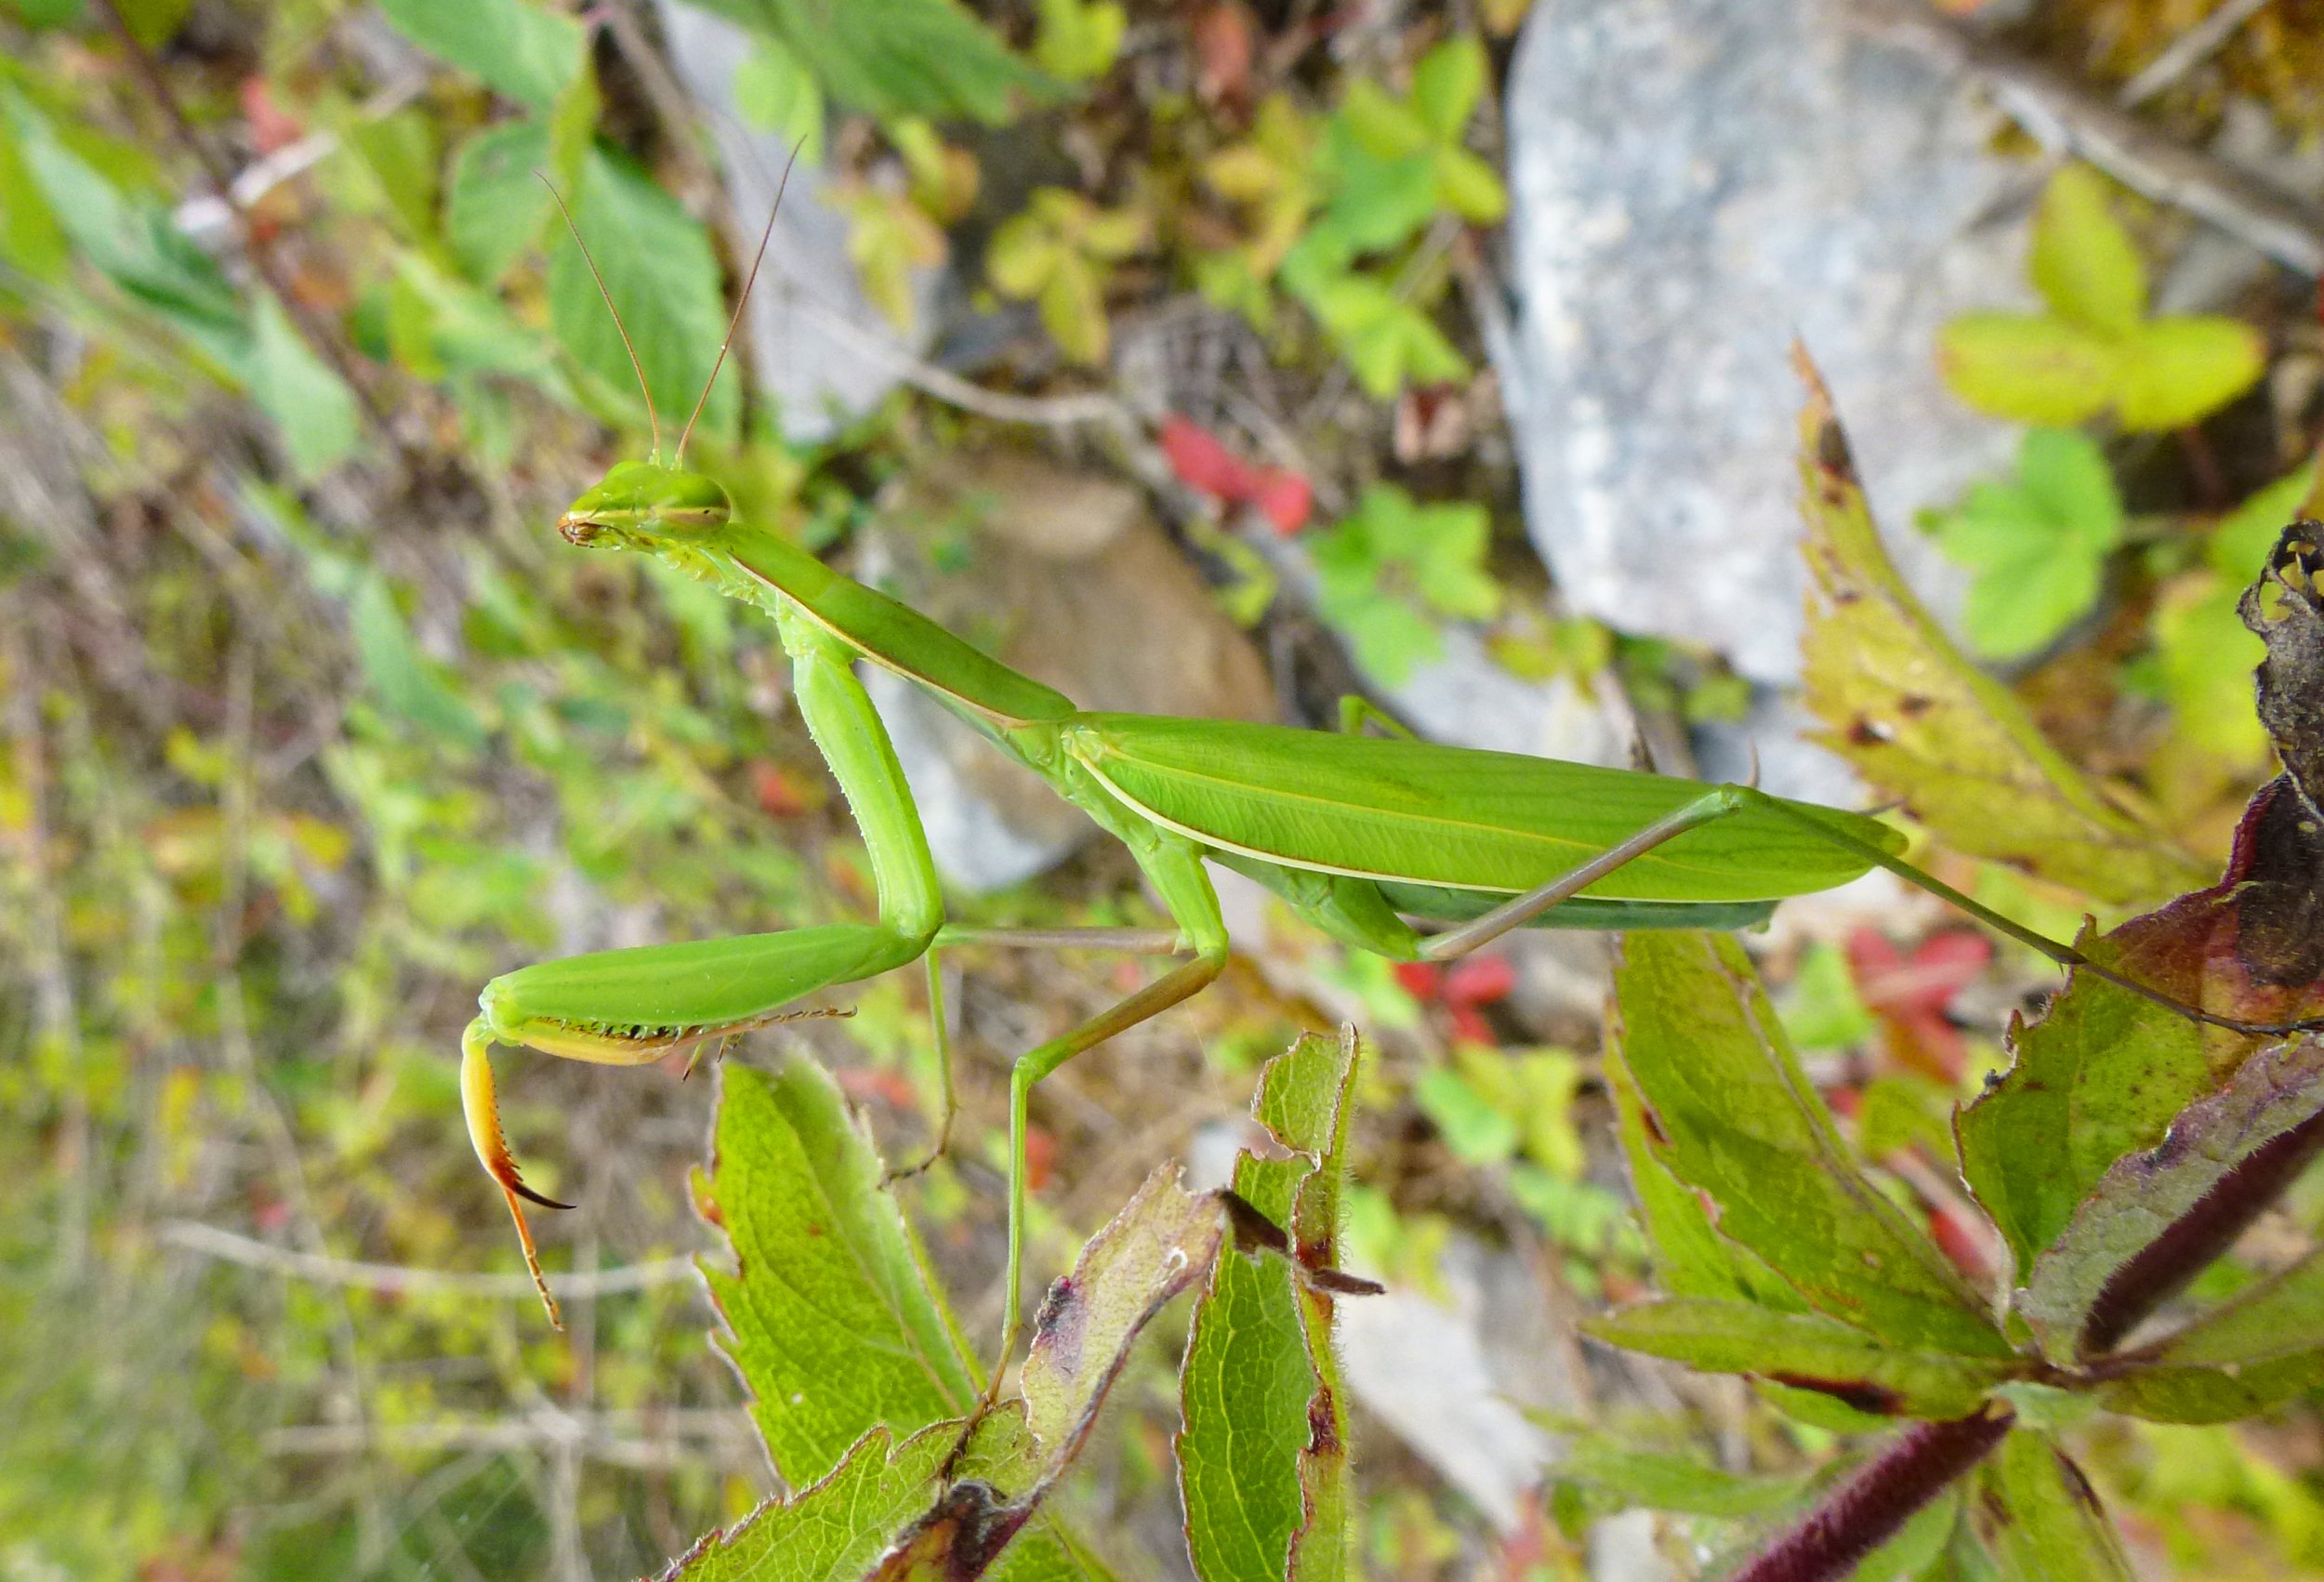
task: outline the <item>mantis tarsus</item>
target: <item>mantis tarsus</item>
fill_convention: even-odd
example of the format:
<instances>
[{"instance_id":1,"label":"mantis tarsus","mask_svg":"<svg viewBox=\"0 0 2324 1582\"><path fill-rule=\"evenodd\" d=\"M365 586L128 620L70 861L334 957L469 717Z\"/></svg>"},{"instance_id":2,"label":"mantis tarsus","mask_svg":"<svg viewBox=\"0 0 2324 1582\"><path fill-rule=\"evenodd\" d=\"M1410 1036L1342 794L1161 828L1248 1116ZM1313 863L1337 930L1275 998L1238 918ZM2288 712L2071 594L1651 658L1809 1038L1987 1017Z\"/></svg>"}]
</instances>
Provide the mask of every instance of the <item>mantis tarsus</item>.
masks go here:
<instances>
[{"instance_id":1,"label":"mantis tarsus","mask_svg":"<svg viewBox=\"0 0 2324 1582\"><path fill-rule=\"evenodd\" d=\"M1901 860L1897 833L1868 817L1726 785L1437 745L1271 726L1084 711L1059 692L1010 669L905 605L842 575L775 534L737 520L721 487L702 474L660 464L658 417L651 459L616 465L559 520L558 530L574 545L642 551L771 614L792 668L799 706L864 836L877 889L878 921L594 954L519 969L489 983L464 1042L463 1091L472 1141L505 1193L552 1322L556 1317L520 1201L548 1202L524 1186L499 1132L488 1051L495 1041L609 1064L640 1064L782 1019L801 995L925 961L950 1126L953 1101L936 953L953 939L1118 949L1186 958L1101 1015L1017 1058L1010 1085L1009 1244L998 1380L1019 1331L1029 1091L1076 1055L1198 993L1221 971L1229 943L1205 859L1253 877L1336 939L1399 961L1440 960L1468 953L1516 927L1735 929L1764 920L1776 902L1886 868L2064 965L2079 966L2198 1020L2249 1033L2279 1032L2182 1006L1996 914ZM888 734L852 667L864 660L918 684L1127 847L1174 922L1175 931L1098 930L1029 935L948 929L928 843ZM1411 920L1454 926L1425 934Z\"/></svg>"}]
</instances>

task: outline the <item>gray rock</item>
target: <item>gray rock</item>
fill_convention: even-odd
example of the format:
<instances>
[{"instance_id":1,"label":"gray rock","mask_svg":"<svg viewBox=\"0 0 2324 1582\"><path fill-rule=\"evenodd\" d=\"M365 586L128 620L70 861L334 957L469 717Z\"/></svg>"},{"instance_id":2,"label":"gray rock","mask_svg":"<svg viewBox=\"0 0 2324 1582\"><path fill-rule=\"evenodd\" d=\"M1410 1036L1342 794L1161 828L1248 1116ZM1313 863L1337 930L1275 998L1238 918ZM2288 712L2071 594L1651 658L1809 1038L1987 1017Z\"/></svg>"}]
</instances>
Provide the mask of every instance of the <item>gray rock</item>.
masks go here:
<instances>
[{"instance_id":1,"label":"gray rock","mask_svg":"<svg viewBox=\"0 0 2324 1582\"><path fill-rule=\"evenodd\" d=\"M829 202L829 173L802 158L791 174L748 310L758 387L775 402L786 435L817 442L878 402L898 383L897 362L876 349L924 349L940 270L915 273L916 334L907 339L865 298L847 250L847 218ZM746 260L755 250L792 150L780 135L747 126L734 110L733 70L752 50L751 34L728 20L690 6L665 1L658 9L668 56L681 83L701 106L727 183L730 213L744 233L727 238L735 256Z\"/></svg>"},{"instance_id":2,"label":"gray rock","mask_svg":"<svg viewBox=\"0 0 2324 1582\"><path fill-rule=\"evenodd\" d=\"M2027 301L2020 268L2028 174L1984 152L1994 120L1973 97L1913 58L1848 30L1844 0L1542 0L1530 13L1507 84L1517 323L1498 347L1521 460L1529 532L1569 602L1618 627L1710 646L1752 679L1779 682L1796 675L1801 600L1793 423L1801 394L1789 364L1789 342L1800 336L1829 378L1891 543L1917 584L1947 581L1932 552L1908 530L1913 512L2005 466L2014 431L1974 416L1943 389L1932 355L1938 325L1961 310Z\"/></svg>"}]
</instances>

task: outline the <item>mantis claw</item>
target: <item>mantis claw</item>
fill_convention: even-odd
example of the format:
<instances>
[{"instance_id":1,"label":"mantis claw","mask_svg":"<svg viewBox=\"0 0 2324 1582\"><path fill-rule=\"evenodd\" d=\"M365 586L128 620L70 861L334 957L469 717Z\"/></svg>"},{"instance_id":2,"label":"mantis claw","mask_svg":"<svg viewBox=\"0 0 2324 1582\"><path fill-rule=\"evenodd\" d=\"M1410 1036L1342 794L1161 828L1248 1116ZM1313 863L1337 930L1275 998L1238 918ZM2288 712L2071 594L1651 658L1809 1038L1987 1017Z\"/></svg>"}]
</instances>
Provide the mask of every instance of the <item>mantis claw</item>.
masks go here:
<instances>
[{"instance_id":1,"label":"mantis claw","mask_svg":"<svg viewBox=\"0 0 2324 1582\"><path fill-rule=\"evenodd\" d=\"M462 1091L464 1114L478 1158L504 1193L520 1241L526 1266L553 1329L563 1331L560 1311L547 1282L522 1204L528 1201L545 1207L562 1209L573 1206L543 1195L526 1185L509 1151L498 1119L489 1053L494 1035L481 1018L471 1022L463 1038Z\"/></svg>"}]
</instances>

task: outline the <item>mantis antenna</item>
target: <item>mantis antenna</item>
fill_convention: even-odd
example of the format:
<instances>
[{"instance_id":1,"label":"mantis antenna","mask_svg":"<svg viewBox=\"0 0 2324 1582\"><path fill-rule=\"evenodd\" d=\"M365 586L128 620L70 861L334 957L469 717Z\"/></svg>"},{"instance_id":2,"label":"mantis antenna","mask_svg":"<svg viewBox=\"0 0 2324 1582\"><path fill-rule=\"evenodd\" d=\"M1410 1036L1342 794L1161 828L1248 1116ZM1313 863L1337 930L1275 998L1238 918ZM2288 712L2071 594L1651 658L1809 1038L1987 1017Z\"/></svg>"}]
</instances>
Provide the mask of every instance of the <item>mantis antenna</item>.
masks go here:
<instances>
[{"instance_id":1,"label":"mantis antenna","mask_svg":"<svg viewBox=\"0 0 2324 1582\"><path fill-rule=\"evenodd\" d=\"M535 171L556 203L606 305L639 382L648 409L653 439L651 458L658 463L660 449L660 433L657 411L639 357L604 280L561 195L547 176Z\"/></svg>"},{"instance_id":2,"label":"mantis antenna","mask_svg":"<svg viewBox=\"0 0 2324 1582\"><path fill-rule=\"evenodd\" d=\"M804 142L803 138L793 149L782 173L768 220L708 376L681 432L673 463L682 468L685 451L693 429L701 414L725 360L753 289L758 272L772 237L772 232L787 182Z\"/></svg>"}]
</instances>

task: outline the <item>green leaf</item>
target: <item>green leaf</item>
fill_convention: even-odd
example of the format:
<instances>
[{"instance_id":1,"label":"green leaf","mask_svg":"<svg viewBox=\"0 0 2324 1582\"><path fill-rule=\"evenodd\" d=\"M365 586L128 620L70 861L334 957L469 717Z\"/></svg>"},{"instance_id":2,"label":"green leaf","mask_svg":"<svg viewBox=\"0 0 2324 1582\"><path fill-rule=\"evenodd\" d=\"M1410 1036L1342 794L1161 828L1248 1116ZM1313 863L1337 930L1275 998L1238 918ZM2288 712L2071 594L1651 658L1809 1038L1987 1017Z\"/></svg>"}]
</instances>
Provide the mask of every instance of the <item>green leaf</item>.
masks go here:
<instances>
[{"instance_id":1,"label":"green leaf","mask_svg":"<svg viewBox=\"0 0 2324 1582\"><path fill-rule=\"evenodd\" d=\"M438 675L437 668L417 648L385 577L374 569L363 571L350 600L350 617L354 648L365 681L385 709L433 734L472 750L483 745L484 732L467 702Z\"/></svg>"},{"instance_id":2,"label":"green leaf","mask_svg":"<svg viewBox=\"0 0 2324 1582\"><path fill-rule=\"evenodd\" d=\"M247 371L252 336L241 299L216 263L178 229L167 206L149 197L130 198L59 139L51 125L20 95L0 83L0 111L8 116L24 168L65 236L83 257L126 295L162 317L224 368L241 376Z\"/></svg>"},{"instance_id":3,"label":"green leaf","mask_svg":"<svg viewBox=\"0 0 2324 1582\"><path fill-rule=\"evenodd\" d=\"M736 111L749 124L778 135L785 142L799 148L799 158L811 166L823 164L826 109L822 89L799 55L773 34L761 33L733 73L733 89Z\"/></svg>"},{"instance_id":4,"label":"green leaf","mask_svg":"<svg viewBox=\"0 0 2324 1582\"><path fill-rule=\"evenodd\" d=\"M1960 1417L1976 1409L1990 1390L2018 1371L2014 1360L1898 1348L1849 1324L1816 1313L1777 1312L1742 1302L1670 1299L1640 1303L1583 1323L1583 1331L1607 1343L1672 1360L1703 1371L1746 1374L1789 1386L1834 1395L1860 1409L1939 1419Z\"/></svg>"},{"instance_id":5,"label":"green leaf","mask_svg":"<svg viewBox=\"0 0 2324 1582\"><path fill-rule=\"evenodd\" d=\"M2324 1111L2324 1041L2310 1038L2267 1047L2243 1062L2223 1091L2194 1103L2172 1121L2167 1136L2149 1151L2122 1157L2111 1166L2052 1246L2039 1255L2016 1305L2053 1360L2070 1361L2082 1353L2084 1331L2111 1279L2205 1200L2231 1172L2271 1141ZM2109 1073L2116 1087L2131 1080L2121 1073Z\"/></svg>"},{"instance_id":6,"label":"green leaf","mask_svg":"<svg viewBox=\"0 0 2324 1582\"><path fill-rule=\"evenodd\" d=\"M2123 536L2125 519L2104 454L2090 439L2070 431L2036 429L2024 438L2017 483L1978 485L1957 511L1937 521L1936 534L1948 556L1976 573L1964 609L1964 628L1972 648L1990 658L2014 658L2040 650L2095 605L2106 559Z\"/></svg>"},{"instance_id":7,"label":"green leaf","mask_svg":"<svg viewBox=\"0 0 2324 1582\"><path fill-rule=\"evenodd\" d=\"M2317 481L2318 460L2313 456L2285 477L2255 492L2218 523L2207 544L2208 563L2238 587L2250 579L2253 567L2265 565L2284 526L2298 518Z\"/></svg>"},{"instance_id":8,"label":"green leaf","mask_svg":"<svg viewBox=\"0 0 2324 1582\"><path fill-rule=\"evenodd\" d=\"M1350 1498L1346 1405L1330 1341L1333 1297L1297 1276L1290 1260L1230 1254L1218 1257L1197 1310L1181 1376L1185 1425L1176 1444L1190 1555L1203 1582L1283 1576L1289 1582L1333 1582L1346 1575ZM1336 1039L1306 1036L1265 1067L1253 1112L1294 1158L1263 1161L1247 1154L1236 1161L1235 1190L1261 1214L1289 1229L1294 1256L1307 1269L1333 1267L1345 1172L1344 1151L1362 1052L1351 1028Z\"/></svg>"},{"instance_id":9,"label":"green leaf","mask_svg":"<svg viewBox=\"0 0 2324 1582\"><path fill-rule=\"evenodd\" d=\"M418 46L478 77L495 92L545 114L580 73L586 35L580 24L569 17L520 0L380 0L379 8L389 21Z\"/></svg>"},{"instance_id":10,"label":"green leaf","mask_svg":"<svg viewBox=\"0 0 2324 1582\"><path fill-rule=\"evenodd\" d=\"M1551 1474L1561 1482L1578 1483L1607 1492L1625 1507L1732 1519L1771 1514L1797 1502L1808 1487L1802 1477L1741 1475L1693 1456L1635 1449L1612 1443L1601 1434L1570 1435Z\"/></svg>"},{"instance_id":11,"label":"green leaf","mask_svg":"<svg viewBox=\"0 0 2324 1582\"><path fill-rule=\"evenodd\" d=\"M2098 1391L2109 1408L2156 1420L2186 1423L2227 1422L2263 1414L2324 1382L2324 1253L2312 1253L2299 1262L2255 1285L2144 1351L2136 1369L2109 1379Z\"/></svg>"},{"instance_id":12,"label":"green leaf","mask_svg":"<svg viewBox=\"0 0 2324 1582\"><path fill-rule=\"evenodd\" d=\"M1499 612L1502 591L1483 565L1489 540L1489 517L1482 507L1459 503L1420 506L1393 484L1369 486L1353 514L1310 539L1318 578L1315 600L1318 613L1353 641L1360 666L1386 685L1400 684L1415 664L1435 659L1443 652L1433 624L1441 616L1486 620Z\"/></svg>"},{"instance_id":13,"label":"green leaf","mask_svg":"<svg viewBox=\"0 0 2324 1582\"><path fill-rule=\"evenodd\" d=\"M1034 1323L1034 1337L1020 1381L1029 1427L1039 1446L1047 1478L1057 1473L1078 1449L1138 1334L1166 1302L1208 1275L1223 1237L1225 1214L1215 1193L1191 1194L1178 1184L1178 1167L1167 1164L1154 1171L1126 1206L1083 1247L1071 1274L1053 1285Z\"/></svg>"},{"instance_id":14,"label":"green leaf","mask_svg":"<svg viewBox=\"0 0 2324 1582\"><path fill-rule=\"evenodd\" d=\"M884 1427L866 1433L826 1477L791 1496L768 1498L730 1532L710 1531L661 1574L661 1582L762 1582L778 1576L786 1582L856 1582L877 1562L900 1530L939 1493L938 1475L958 1435L957 1424L940 1422L896 1444Z\"/></svg>"},{"instance_id":15,"label":"green leaf","mask_svg":"<svg viewBox=\"0 0 2324 1582\"><path fill-rule=\"evenodd\" d=\"M1450 144L1459 139L1482 96L1489 65L1485 45L1474 34L1459 33L1445 40L1423 56L1414 68L1410 97L1413 109L1439 142Z\"/></svg>"},{"instance_id":16,"label":"green leaf","mask_svg":"<svg viewBox=\"0 0 2324 1582\"><path fill-rule=\"evenodd\" d=\"M2172 707L2173 733L2231 771L2237 765L2256 772L2269 761L2268 742L2253 705L2252 672L2265 655L2263 643L2242 622L2238 609L2242 574L2230 578L2206 570L2172 579L2159 590L2151 620L2163 694ZM2269 541L2283 524L2289 516L2278 518Z\"/></svg>"},{"instance_id":17,"label":"green leaf","mask_svg":"<svg viewBox=\"0 0 2324 1582\"><path fill-rule=\"evenodd\" d=\"M878 1425L905 1435L969 1411L980 1387L957 1331L893 1197L880 1190L881 1165L826 1073L806 1060L791 1060L770 1076L732 1062L721 1065L713 1165L698 1193L706 1218L723 1229L734 1254L735 1272L704 1269L727 1330L722 1348L751 1393L751 1413L779 1474L796 1486L825 1476L858 1437Z\"/></svg>"},{"instance_id":18,"label":"green leaf","mask_svg":"<svg viewBox=\"0 0 2324 1582\"><path fill-rule=\"evenodd\" d=\"M0 257L26 275L47 282L59 278L69 265L70 244L52 209L43 197L19 145L19 135L13 116L0 113Z\"/></svg>"},{"instance_id":19,"label":"green leaf","mask_svg":"<svg viewBox=\"0 0 2324 1582\"><path fill-rule=\"evenodd\" d=\"M486 286L496 284L536 239L553 206L550 193L535 174L548 166L550 134L547 122L529 118L486 127L466 140L454 158L442 224L454 257L470 280Z\"/></svg>"},{"instance_id":20,"label":"green leaf","mask_svg":"<svg viewBox=\"0 0 2324 1582\"><path fill-rule=\"evenodd\" d=\"M1011 119L1016 95L1042 104L1063 97L1064 86L1021 59L955 0L695 0L701 6L781 42L797 55L826 93L842 103L886 120L922 114L936 119L971 119L997 126Z\"/></svg>"},{"instance_id":21,"label":"green leaf","mask_svg":"<svg viewBox=\"0 0 2324 1582\"><path fill-rule=\"evenodd\" d=\"M361 415L354 395L333 369L322 362L271 295L262 295L256 305L254 354L249 382L252 398L279 428L294 471L302 478L315 478L353 452L361 437Z\"/></svg>"},{"instance_id":22,"label":"green leaf","mask_svg":"<svg viewBox=\"0 0 2324 1582\"><path fill-rule=\"evenodd\" d=\"M1768 1311L1806 1312L1810 1310L1802 1296L1761 1259L1718 1232L1703 1196L1672 1170L1646 1128L1643 1101L1627 1065L1618 1059L1607 1062L1606 1078L1616 1102L1620 1139L1660 1284L1676 1296L1745 1302Z\"/></svg>"},{"instance_id":23,"label":"green leaf","mask_svg":"<svg viewBox=\"0 0 2324 1582\"><path fill-rule=\"evenodd\" d=\"M1082 82L1103 77L1115 64L1126 28L1127 13L1115 0L1039 0L1039 30L1034 50L1035 60L1045 70L1063 81Z\"/></svg>"},{"instance_id":24,"label":"green leaf","mask_svg":"<svg viewBox=\"0 0 2324 1582\"><path fill-rule=\"evenodd\" d=\"M2007 1355L2010 1349L1947 1259L1857 1168L1790 1048L1747 956L1729 936L1674 932L1624 936L1615 980L1620 1022L1611 1045L1637 1086L1649 1146L1677 1178L1712 1197L1720 1233L1758 1254L1818 1309L1903 1347L1975 1356Z\"/></svg>"},{"instance_id":25,"label":"green leaf","mask_svg":"<svg viewBox=\"0 0 2324 1582\"><path fill-rule=\"evenodd\" d=\"M2253 328L2238 321L2217 317L2169 317L2147 323L2124 346L2118 373L2117 398L2121 423L2133 430L2163 430L2194 424L2233 401L2258 381L2265 367L2265 343Z\"/></svg>"},{"instance_id":26,"label":"green leaf","mask_svg":"<svg viewBox=\"0 0 2324 1582\"><path fill-rule=\"evenodd\" d=\"M356 120L344 133L345 145L358 157L408 238L424 244L433 236L437 221L437 186L441 159L437 123L419 109L408 108L387 115Z\"/></svg>"},{"instance_id":27,"label":"green leaf","mask_svg":"<svg viewBox=\"0 0 2324 1582\"><path fill-rule=\"evenodd\" d=\"M1970 406L2005 420L2043 427L2070 427L2097 415L2113 401L2124 354L2116 343L2061 319L2000 313L1972 313L1946 323L1939 336L1939 368L1955 393Z\"/></svg>"},{"instance_id":28,"label":"green leaf","mask_svg":"<svg viewBox=\"0 0 2324 1582\"><path fill-rule=\"evenodd\" d=\"M1981 1206L2011 1244L2021 1280L2118 1158L2158 1140L2177 1112L2214 1083L2202 1030L2172 1012L2096 979L2078 974L2040 1020L2014 1034L2015 1061L2006 1074L1962 1111L1955 1123L1966 1178ZM2103 941L2083 944L2107 960Z\"/></svg>"},{"instance_id":29,"label":"green leaf","mask_svg":"<svg viewBox=\"0 0 2324 1582\"><path fill-rule=\"evenodd\" d=\"M576 221L619 311L671 439L696 400L723 335L727 312L717 257L705 228L634 165L596 150L585 158L572 203ZM553 251L548 277L551 325L559 340L607 397L634 411L625 392L636 389L636 377L621 338L580 251L568 243ZM707 437L731 441L740 408L734 382L728 378L711 390L697 428Z\"/></svg>"},{"instance_id":30,"label":"green leaf","mask_svg":"<svg viewBox=\"0 0 2324 1582\"><path fill-rule=\"evenodd\" d=\"M2147 289L2145 267L2129 234L2111 211L2104 180L2087 165L2072 165L2062 167L2050 180L2036 216L2027 269L2036 288L2061 317L2105 336L2126 336L2136 330L2145 315Z\"/></svg>"},{"instance_id":31,"label":"green leaf","mask_svg":"<svg viewBox=\"0 0 2324 1582\"><path fill-rule=\"evenodd\" d=\"M1977 1470L1979 1496L1968 1502L1973 1521L2008 1578L2075 1578L2079 1582L2130 1582L2135 1575L2087 1479L2048 1435L2021 1428L2012 1430L1997 1452Z\"/></svg>"},{"instance_id":32,"label":"green leaf","mask_svg":"<svg viewBox=\"0 0 2324 1582\"><path fill-rule=\"evenodd\" d=\"M1517 1122L1451 1070L1439 1066L1423 1071L1414 1084L1413 1098L1438 1130L1449 1149L1464 1165L1478 1166L1504 1163L1514 1155L1520 1138Z\"/></svg>"},{"instance_id":33,"label":"green leaf","mask_svg":"<svg viewBox=\"0 0 2324 1582\"><path fill-rule=\"evenodd\" d=\"M2007 689L1977 670L1948 640L1895 573L1873 525L1828 394L1809 370L1810 398L1802 411L1801 465L1812 591L1802 646L1807 703L1828 728L1820 740L1886 796L1897 798L1946 844L1967 854L1997 860L2110 903L2148 901L2195 889L2209 877L2204 864L2116 808L2045 740L2023 705Z\"/></svg>"}]
</instances>

